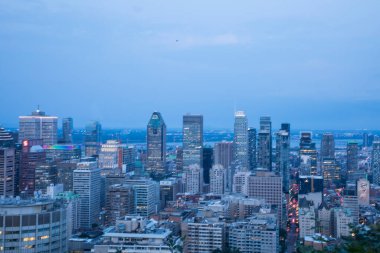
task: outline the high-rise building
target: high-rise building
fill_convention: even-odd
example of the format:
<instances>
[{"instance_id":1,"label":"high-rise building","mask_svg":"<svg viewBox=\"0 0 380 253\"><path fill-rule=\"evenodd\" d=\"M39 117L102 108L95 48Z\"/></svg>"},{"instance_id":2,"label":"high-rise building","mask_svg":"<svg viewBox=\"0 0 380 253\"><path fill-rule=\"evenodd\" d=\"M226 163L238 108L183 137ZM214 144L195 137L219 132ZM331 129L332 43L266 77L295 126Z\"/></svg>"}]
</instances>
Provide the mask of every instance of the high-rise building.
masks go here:
<instances>
[{"instance_id":1,"label":"high-rise building","mask_svg":"<svg viewBox=\"0 0 380 253\"><path fill-rule=\"evenodd\" d=\"M282 129L276 133L276 173L277 173L282 176L283 182L284 192L288 192L289 190L289 175L290 165L289 161L290 155L290 132L285 128L286 129ZM289 126L290 129L290 124L282 124L288 126Z\"/></svg>"},{"instance_id":2,"label":"high-rise building","mask_svg":"<svg viewBox=\"0 0 380 253\"><path fill-rule=\"evenodd\" d=\"M373 142L371 168L373 176L373 183L379 185L380 185L380 142L378 141Z\"/></svg>"},{"instance_id":3,"label":"high-rise building","mask_svg":"<svg viewBox=\"0 0 380 253\"><path fill-rule=\"evenodd\" d=\"M236 167L237 168L241 170L248 170L248 121L244 111L238 111L235 113L234 134L233 150L234 156L234 160Z\"/></svg>"},{"instance_id":4,"label":"high-rise building","mask_svg":"<svg viewBox=\"0 0 380 253\"><path fill-rule=\"evenodd\" d=\"M324 183L324 187L329 187L335 180L335 182L340 180L341 179L340 172L340 166L337 164L336 159L332 158L324 158L322 162L321 166L323 177Z\"/></svg>"},{"instance_id":5,"label":"high-rise building","mask_svg":"<svg viewBox=\"0 0 380 253\"><path fill-rule=\"evenodd\" d=\"M187 170L185 172L185 178L186 192L193 194L202 193L203 191L203 170L199 165L195 164L189 166Z\"/></svg>"},{"instance_id":6,"label":"high-rise building","mask_svg":"<svg viewBox=\"0 0 380 253\"><path fill-rule=\"evenodd\" d=\"M275 205L277 209L277 214L279 218L279 223L281 227L284 227L283 221L286 220L282 217L283 215L283 203L282 180L281 176L275 175L275 173L264 170L257 170L256 175L249 176L248 187L248 196L250 197L261 198L265 199L268 204Z\"/></svg>"},{"instance_id":7,"label":"high-rise building","mask_svg":"<svg viewBox=\"0 0 380 253\"><path fill-rule=\"evenodd\" d=\"M40 191L43 193L46 193L47 187L51 185L51 184L55 185L57 182L57 165L53 163L46 163L48 164L41 165L36 167L35 172L35 190Z\"/></svg>"},{"instance_id":8,"label":"high-rise building","mask_svg":"<svg viewBox=\"0 0 380 253\"><path fill-rule=\"evenodd\" d=\"M324 133L322 137L321 144L321 148L320 157L321 161L326 158L332 159L335 158L335 146L334 135L331 133Z\"/></svg>"},{"instance_id":9,"label":"high-rise building","mask_svg":"<svg viewBox=\"0 0 380 253\"><path fill-rule=\"evenodd\" d=\"M80 198L80 205L79 209L80 213L80 228L91 228L93 224L97 224L101 206L100 202L101 188L101 179L100 170L97 166L97 162L81 162L77 164L77 169L74 170L73 175L73 188L75 193L79 194Z\"/></svg>"},{"instance_id":10,"label":"high-rise building","mask_svg":"<svg viewBox=\"0 0 380 253\"><path fill-rule=\"evenodd\" d=\"M342 237L349 237L351 234L351 226L353 223L353 218L349 209L343 208L334 208L333 211L333 225L332 223L333 231L333 237L337 238L338 239Z\"/></svg>"},{"instance_id":11,"label":"high-rise building","mask_svg":"<svg viewBox=\"0 0 380 253\"><path fill-rule=\"evenodd\" d=\"M368 206L369 204L369 200L370 184L368 180L363 178L362 178L357 181L356 189L357 191L358 200L358 204L361 206Z\"/></svg>"},{"instance_id":12,"label":"high-rise building","mask_svg":"<svg viewBox=\"0 0 380 253\"><path fill-rule=\"evenodd\" d=\"M130 172L134 170L135 169L136 153L135 147L132 145L128 145L125 147L123 147L123 163L125 166L125 172Z\"/></svg>"},{"instance_id":13,"label":"high-rise building","mask_svg":"<svg viewBox=\"0 0 380 253\"><path fill-rule=\"evenodd\" d=\"M48 116L43 112L38 109L29 116L19 116L19 142L25 140L42 139L42 145L52 145L57 143L57 125L58 117L54 116Z\"/></svg>"},{"instance_id":14,"label":"high-rise building","mask_svg":"<svg viewBox=\"0 0 380 253\"><path fill-rule=\"evenodd\" d=\"M93 121L86 125L85 140L85 155L88 156L96 156L99 154L101 142L102 142L102 129L101 124L97 121Z\"/></svg>"},{"instance_id":15,"label":"high-rise building","mask_svg":"<svg viewBox=\"0 0 380 253\"><path fill-rule=\"evenodd\" d=\"M135 193L133 187L128 185L116 184L111 186L110 186L107 192L107 202L106 206L107 216L107 220L108 224L114 225L118 219L122 218L127 215L135 213Z\"/></svg>"},{"instance_id":16,"label":"high-rise building","mask_svg":"<svg viewBox=\"0 0 380 253\"><path fill-rule=\"evenodd\" d=\"M184 115L183 118L183 168L185 172L190 166L195 164L200 167L202 166L203 158L203 115Z\"/></svg>"},{"instance_id":17,"label":"high-rise building","mask_svg":"<svg viewBox=\"0 0 380 253\"><path fill-rule=\"evenodd\" d=\"M157 212L159 204L159 194L160 192L158 183L152 180L148 179L127 179L126 184L132 186L135 192L136 204L136 213L141 216L146 217Z\"/></svg>"},{"instance_id":18,"label":"high-rise building","mask_svg":"<svg viewBox=\"0 0 380 253\"><path fill-rule=\"evenodd\" d=\"M300 238L304 238L307 236L311 236L315 234L316 230L316 216L315 207L311 204L313 203L304 198L303 198L299 200L299 220Z\"/></svg>"},{"instance_id":19,"label":"high-rise building","mask_svg":"<svg viewBox=\"0 0 380 253\"><path fill-rule=\"evenodd\" d=\"M227 171L222 165L218 164L213 166L210 172L210 193L217 194L221 195L224 194L227 186Z\"/></svg>"},{"instance_id":20,"label":"high-rise building","mask_svg":"<svg viewBox=\"0 0 380 253\"><path fill-rule=\"evenodd\" d=\"M226 184L227 189L232 190L233 171L231 166L233 161L233 142L218 142L220 143L215 143L214 148L214 163L215 165L219 164L223 166L226 170L227 176L227 186Z\"/></svg>"},{"instance_id":21,"label":"high-rise building","mask_svg":"<svg viewBox=\"0 0 380 253\"><path fill-rule=\"evenodd\" d=\"M1 148L0 146L0 196L3 197L13 197L15 193L15 186L14 188L15 180L15 149L13 148Z\"/></svg>"},{"instance_id":22,"label":"high-rise building","mask_svg":"<svg viewBox=\"0 0 380 253\"><path fill-rule=\"evenodd\" d=\"M176 200L176 196L177 194L180 190L180 183L178 178L170 178L168 179L167 179L160 181L160 204L161 209L164 209L170 201L171 202L172 202Z\"/></svg>"},{"instance_id":23,"label":"high-rise building","mask_svg":"<svg viewBox=\"0 0 380 253\"><path fill-rule=\"evenodd\" d=\"M256 148L257 138L257 133L255 128L248 128L248 158L249 170L254 172L257 167L257 152Z\"/></svg>"},{"instance_id":24,"label":"high-rise building","mask_svg":"<svg viewBox=\"0 0 380 253\"><path fill-rule=\"evenodd\" d=\"M314 176L310 175L308 176L299 176L298 180L297 178L297 183L299 186L299 194L305 194L319 192L323 193L323 177L321 176Z\"/></svg>"},{"instance_id":25,"label":"high-rise building","mask_svg":"<svg viewBox=\"0 0 380 253\"><path fill-rule=\"evenodd\" d=\"M10 133L3 128L0 127L0 147L5 147L3 148L10 147L14 147L15 143L15 141L11 133Z\"/></svg>"},{"instance_id":26,"label":"high-rise building","mask_svg":"<svg viewBox=\"0 0 380 253\"><path fill-rule=\"evenodd\" d=\"M103 175L110 174L120 174L122 173L123 161L123 150L126 146L126 145L117 140L107 140L106 144L101 144L101 147L99 155L99 159L98 163L100 168L102 169L102 173Z\"/></svg>"},{"instance_id":27,"label":"high-rise building","mask_svg":"<svg viewBox=\"0 0 380 253\"><path fill-rule=\"evenodd\" d=\"M35 186L36 176L35 172L36 172L37 167L41 166L46 164L46 153L42 147L42 140L33 139L35 140L24 140L22 143L22 150L20 156L20 170L19 174L20 174L19 180L20 186L20 192L25 192L29 196L33 196L35 190L36 190Z\"/></svg>"},{"instance_id":28,"label":"high-rise building","mask_svg":"<svg viewBox=\"0 0 380 253\"><path fill-rule=\"evenodd\" d=\"M184 115L183 118L183 168L185 175L186 191L193 193L199 193L203 191L203 168L200 166L203 166L203 115Z\"/></svg>"},{"instance_id":29,"label":"high-rise building","mask_svg":"<svg viewBox=\"0 0 380 253\"><path fill-rule=\"evenodd\" d=\"M264 117L260 117L260 129L258 135L257 157L258 168L262 168L267 169L270 171L272 170L272 137L271 122L271 118L267 116L262 116Z\"/></svg>"},{"instance_id":30,"label":"high-rise building","mask_svg":"<svg viewBox=\"0 0 380 253\"><path fill-rule=\"evenodd\" d=\"M301 164L300 163L301 170L301 174L306 175L316 175L318 174L317 167L317 151L316 146L314 142L312 142L312 133L310 132L301 132L300 143L300 148L299 153Z\"/></svg>"},{"instance_id":31,"label":"high-rise building","mask_svg":"<svg viewBox=\"0 0 380 253\"><path fill-rule=\"evenodd\" d=\"M34 252L38 253L47 252L67 252L68 227L67 210L65 206L59 201L41 198L37 199L21 200L13 198L0 199L0 216L3 223L2 232L2 239L0 242L0 247L1 251L10 253L29 252Z\"/></svg>"},{"instance_id":32,"label":"high-rise building","mask_svg":"<svg viewBox=\"0 0 380 253\"><path fill-rule=\"evenodd\" d=\"M252 172L248 171L237 171L234 175L233 177L232 192L241 194L248 195L248 189L249 179L252 174Z\"/></svg>"},{"instance_id":33,"label":"high-rise building","mask_svg":"<svg viewBox=\"0 0 380 253\"><path fill-rule=\"evenodd\" d=\"M203 150L203 161L202 165L203 171L203 179L205 184L210 184L210 171L214 163L213 148L211 147L204 147Z\"/></svg>"},{"instance_id":34,"label":"high-rise building","mask_svg":"<svg viewBox=\"0 0 380 253\"><path fill-rule=\"evenodd\" d=\"M347 173L350 174L357 171L358 167L358 143L354 142L351 142L347 143Z\"/></svg>"},{"instance_id":35,"label":"high-rise building","mask_svg":"<svg viewBox=\"0 0 380 253\"><path fill-rule=\"evenodd\" d=\"M62 121L63 141L63 143L69 143L67 144L73 143L73 118L69 117L67 118L63 118Z\"/></svg>"},{"instance_id":36,"label":"high-rise building","mask_svg":"<svg viewBox=\"0 0 380 253\"><path fill-rule=\"evenodd\" d=\"M166 125L162 116L160 112L154 112L151 117L148 123L147 128L147 171L162 174L166 174Z\"/></svg>"}]
</instances>

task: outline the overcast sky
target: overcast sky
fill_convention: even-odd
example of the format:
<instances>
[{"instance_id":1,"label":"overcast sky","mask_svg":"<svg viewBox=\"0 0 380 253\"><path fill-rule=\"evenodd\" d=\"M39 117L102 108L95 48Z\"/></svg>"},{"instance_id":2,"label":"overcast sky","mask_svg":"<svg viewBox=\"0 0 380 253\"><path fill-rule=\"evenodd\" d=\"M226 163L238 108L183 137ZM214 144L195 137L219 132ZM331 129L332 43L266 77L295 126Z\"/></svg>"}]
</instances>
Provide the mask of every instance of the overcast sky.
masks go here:
<instances>
[{"instance_id":1,"label":"overcast sky","mask_svg":"<svg viewBox=\"0 0 380 253\"><path fill-rule=\"evenodd\" d=\"M380 1L334 0L293 1L263 0L234 1L124 0L116 1L78 0L0 0L0 124L6 127L18 126L18 115L28 115L39 104L46 113L60 117L73 116L77 128L92 120L100 120L104 127L145 127L153 110L161 112L169 128L181 127L183 113L204 114L205 127L232 128L234 110L245 110L251 126L257 127L260 115L272 115L274 130L283 122L290 122L296 129L380 129Z\"/></svg>"}]
</instances>

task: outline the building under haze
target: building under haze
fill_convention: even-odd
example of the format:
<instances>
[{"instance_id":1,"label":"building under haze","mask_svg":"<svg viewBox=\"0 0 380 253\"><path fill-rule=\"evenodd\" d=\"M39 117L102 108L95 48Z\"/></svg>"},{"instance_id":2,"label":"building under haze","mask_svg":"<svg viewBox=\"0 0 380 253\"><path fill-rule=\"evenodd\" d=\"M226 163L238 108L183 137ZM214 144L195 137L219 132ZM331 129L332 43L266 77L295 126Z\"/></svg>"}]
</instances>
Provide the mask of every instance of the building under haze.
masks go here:
<instances>
[{"instance_id":1,"label":"building under haze","mask_svg":"<svg viewBox=\"0 0 380 253\"><path fill-rule=\"evenodd\" d=\"M276 173L277 173L282 176L283 182L284 192L288 192L289 190L289 175L290 165L289 161L290 155L290 125L288 124L283 124L281 125L285 127L283 128L282 126L281 130L276 133Z\"/></svg>"},{"instance_id":2,"label":"building under haze","mask_svg":"<svg viewBox=\"0 0 380 253\"><path fill-rule=\"evenodd\" d=\"M13 197L15 192L15 149L13 148L1 148L0 146L0 196L5 197Z\"/></svg>"},{"instance_id":3,"label":"building under haze","mask_svg":"<svg viewBox=\"0 0 380 253\"><path fill-rule=\"evenodd\" d=\"M248 121L246 115L244 111L238 111L235 113L234 132L234 147L233 145L234 160L236 167L242 170L248 170Z\"/></svg>"},{"instance_id":4,"label":"building under haze","mask_svg":"<svg viewBox=\"0 0 380 253\"><path fill-rule=\"evenodd\" d=\"M316 146L314 142L312 142L312 133L310 132L301 132L300 141L300 151L299 149L300 164L301 174L304 175L316 175L318 174L317 165L317 151Z\"/></svg>"},{"instance_id":5,"label":"building under haze","mask_svg":"<svg viewBox=\"0 0 380 253\"><path fill-rule=\"evenodd\" d=\"M67 118L63 118L62 121L62 129L63 133L62 138L63 143L69 143L67 144L73 143L73 118L69 117Z\"/></svg>"},{"instance_id":6,"label":"building under haze","mask_svg":"<svg viewBox=\"0 0 380 253\"><path fill-rule=\"evenodd\" d=\"M97 121L93 121L86 125L85 134L85 155L88 156L96 156L98 155L100 150L100 146L102 142L102 129L101 124Z\"/></svg>"},{"instance_id":7,"label":"building under haze","mask_svg":"<svg viewBox=\"0 0 380 253\"><path fill-rule=\"evenodd\" d=\"M331 133L324 133L322 137L321 144L321 148L320 157L321 161L326 158L331 159L335 158L335 146L334 135Z\"/></svg>"},{"instance_id":8,"label":"building under haze","mask_svg":"<svg viewBox=\"0 0 380 253\"><path fill-rule=\"evenodd\" d=\"M347 173L350 174L351 174L357 171L358 167L358 152L359 150L358 143L354 142L350 142L348 143L347 144Z\"/></svg>"},{"instance_id":9,"label":"building under haze","mask_svg":"<svg viewBox=\"0 0 380 253\"><path fill-rule=\"evenodd\" d=\"M256 148L257 138L257 133L256 129L251 127L252 128L248 128L248 163L249 169L250 171L254 171L256 169L257 165L257 152Z\"/></svg>"},{"instance_id":10,"label":"building under haze","mask_svg":"<svg viewBox=\"0 0 380 253\"><path fill-rule=\"evenodd\" d=\"M184 115L183 118L183 168L185 172L190 166L195 164L201 167L203 162L203 115Z\"/></svg>"},{"instance_id":11,"label":"building under haze","mask_svg":"<svg viewBox=\"0 0 380 253\"><path fill-rule=\"evenodd\" d=\"M42 139L42 145L52 145L57 143L57 125L58 117L54 116L48 116L43 112L38 109L32 112L31 116L19 116L19 142L25 140Z\"/></svg>"},{"instance_id":12,"label":"building under haze","mask_svg":"<svg viewBox=\"0 0 380 253\"><path fill-rule=\"evenodd\" d=\"M380 185L380 142L376 141L374 141L372 147L373 145L372 154L372 159L371 168L373 176L373 183L379 185Z\"/></svg>"},{"instance_id":13,"label":"building under haze","mask_svg":"<svg viewBox=\"0 0 380 253\"><path fill-rule=\"evenodd\" d=\"M272 137L271 122L271 118L267 116L262 116L264 117L260 117L260 129L258 134L257 155L257 165L258 167L268 169L270 172L272 169Z\"/></svg>"},{"instance_id":14,"label":"building under haze","mask_svg":"<svg viewBox=\"0 0 380 253\"><path fill-rule=\"evenodd\" d=\"M217 194L221 195L224 194L227 187L227 171L222 165L218 164L219 165L214 165L210 171L210 193Z\"/></svg>"},{"instance_id":15,"label":"building under haze","mask_svg":"<svg viewBox=\"0 0 380 253\"><path fill-rule=\"evenodd\" d=\"M147 128L147 166L146 168L148 172L153 172L161 174L166 174L166 125L162 116L160 112L154 112L151 117L148 123Z\"/></svg>"}]
</instances>

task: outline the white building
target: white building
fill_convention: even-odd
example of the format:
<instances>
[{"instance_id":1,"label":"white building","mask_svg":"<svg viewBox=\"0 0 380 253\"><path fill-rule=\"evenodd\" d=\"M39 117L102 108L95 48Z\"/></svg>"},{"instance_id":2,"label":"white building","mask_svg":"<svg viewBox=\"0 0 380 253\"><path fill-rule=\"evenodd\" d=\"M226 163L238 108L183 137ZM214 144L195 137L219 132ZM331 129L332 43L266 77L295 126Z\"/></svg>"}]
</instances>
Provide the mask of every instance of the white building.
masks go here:
<instances>
[{"instance_id":1,"label":"white building","mask_svg":"<svg viewBox=\"0 0 380 253\"><path fill-rule=\"evenodd\" d=\"M193 194L202 193L203 187L203 169L197 164L193 164L188 166L188 167L185 171L185 176L186 192L189 193Z\"/></svg>"},{"instance_id":2,"label":"white building","mask_svg":"<svg viewBox=\"0 0 380 253\"><path fill-rule=\"evenodd\" d=\"M148 179L127 179L126 184L131 186L134 188L136 205L135 204L136 213L141 216L146 217L157 212L160 201L160 197L159 195L160 191L158 183L152 180Z\"/></svg>"},{"instance_id":3,"label":"white building","mask_svg":"<svg viewBox=\"0 0 380 253\"><path fill-rule=\"evenodd\" d=\"M254 252L267 253L272 253L279 252L279 228L278 230L276 215L274 214L268 214L262 215L258 214L241 222L235 222L230 225L228 229L229 233L228 240L230 248L239 249L239 252L246 253Z\"/></svg>"},{"instance_id":4,"label":"white building","mask_svg":"<svg viewBox=\"0 0 380 253\"><path fill-rule=\"evenodd\" d=\"M311 236L315 234L316 230L316 214L314 206L308 201L304 198L299 200L299 222L300 238L304 238L307 236Z\"/></svg>"},{"instance_id":5,"label":"white building","mask_svg":"<svg viewBox=\"0 0 380 253\"><path fill-rule=\"evenodd\" d=\"M57 125L58 117L54 116L46 116L45 112L43 112L38 109L31 114L33 115L27 116L19 116L19 142L26 139L42 139L44 145L52 145L57 143Z\"/></svg>"},{"instance_id":6,"label":"white building","mask_svg":"<svg viewBox=\"0 0 380 253\"><path fill-rule=\"evenodd\" d=\"M121 144L121 142L116 140L107 140L106 144L101 144L98 163L103 172L103 174L120 174L122 173L123 163L123 151L126 147L126 145L125 144Z\"/></svg>"},{"instance_id":7,"label":"white building","mask_svg":"<svg viewBox=\"0 0 380 253\"><path fill-rule=\"evenodd\" d=\"M120 249L121 252L136 253L147 253L151 252L170 253L172 252L166 242L171 233L170 229L164 229L159 227L156 221L147 219L147 218L139 216L126 216L126 217L117 221L115 227L108 228L102 237L102 242L94 246L94 253L113 253Z\"/></svg>"},{"instance_id":8,"label":"white building","mask_svg":"<svg viewBox=\"0 0 380 253\"><path fill-rule=\"evenodd\" d=\"M235 164L241 169L244 170L248 170L248 121L244 111L236 111L235 114L234 133L233 152Z\"/></svg>"},{"instance_id":9,"label":"white building","mask_svg":"<svg viewBox=\"0 0 380 253\"><path fill-rule=\"evenodd\" d=\"M220 195L224 194L227 186L227 171L222 165L218 164L212 167L210 171L210 193L216 194L220 194Z\"/></svg>"},{"instance_id":10,"label":"white building","mask_svg":"<svg viewBox=\"0 0 380 253\"><path fill-rule=\"evenodd\" d=\"M211 252L214 250L218 249L222 250L225 244L225 224L222 222L218 222L217 219L210 218L206 219L198 218L192 218L182 223L181 226L182 234L185 238L184 252L190 253Z\"/></svg>"},{"instance_id":11,"label":"white building","mask_svg":"<svg viewBox=\"0 0 380 253\"><path fill-rule=\"evenodd\" d=\"M334 221L333 225L334 229L333 234L335 238L340 238L344 236L350 236L351 232L350 224L353 224L353 217L352 217L349 209L343 208L335 208L334 210L333 208L334 216Z\"/></svg>"},{"instance_id":12,"label":"white building","mask_svg":"<svg viewBox=\"0 0 380 253\"><path fill-rule=\"evenodd\" d=\"M100 170L97 166L96 162L82 162L77 164L77 169L74 170L73 175L73 189L75 193L79 194L80 198L80 228L91 228L92 224L97 223L100 211L100 203L101 185Z\"/></svg>"},{"instance_id":13,"label":"white building","mask_svg":"<svg viewBox=\"0 0 380 253\"><path fill-rule=\"evenodd\" d=\"M247 171L238 171L234 174L233 179L232 189L233 193L240 193L246 195L248 195L248 190L249 178L252 174L251 172Z\"/></svg>"}]
</instances>

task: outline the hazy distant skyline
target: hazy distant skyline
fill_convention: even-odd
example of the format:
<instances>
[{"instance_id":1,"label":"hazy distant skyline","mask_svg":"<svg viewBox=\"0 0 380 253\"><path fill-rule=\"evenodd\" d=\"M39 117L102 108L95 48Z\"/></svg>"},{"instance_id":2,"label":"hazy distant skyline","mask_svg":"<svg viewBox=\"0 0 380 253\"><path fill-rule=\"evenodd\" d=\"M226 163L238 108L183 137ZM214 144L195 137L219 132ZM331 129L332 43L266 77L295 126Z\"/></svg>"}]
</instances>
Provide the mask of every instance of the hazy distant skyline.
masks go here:
<instances>
[{"instance_id":1,"label":"hazy distant skyline","mask_svg":"<svg viewBox=\"0 0 380 253\"><path fill-rule=\"evenodd\" d=\"M247 113L249 126L258 127L260 116L268 115L272 117L273 129L278 129L281 122L289 122L295 129L380 129L380 28L380 1L328 0L314 1L261 1L257 0L243 1L131 1L3 0L0 4L0 122L4 127L17 127L19 115L28 115L39 105L49 115L74 118L75 127L83 127L88 121L99 120L105 128L142 128L146 126L153 111L161 111L168 128L181 128L182 116L188 112L204 115L205 128L233 128L234 110L243 110Z\"/></svg>"}]
</instances>

